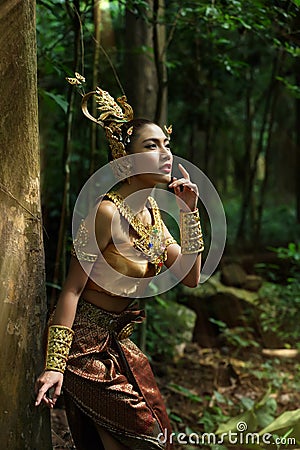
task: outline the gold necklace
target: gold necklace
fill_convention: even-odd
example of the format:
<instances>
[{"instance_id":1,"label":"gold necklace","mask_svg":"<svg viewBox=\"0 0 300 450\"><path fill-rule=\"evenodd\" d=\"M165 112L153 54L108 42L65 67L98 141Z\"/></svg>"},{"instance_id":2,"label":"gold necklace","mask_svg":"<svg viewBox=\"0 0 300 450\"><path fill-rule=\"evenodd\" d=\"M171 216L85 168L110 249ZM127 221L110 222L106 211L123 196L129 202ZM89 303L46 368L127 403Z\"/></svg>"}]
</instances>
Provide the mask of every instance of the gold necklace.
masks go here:
<instances>
[{"instance_id":1,"label":"gold necklace","mask_svg":"<svg viewBox=\"0 0 300 450\"><path fill-rule=\"evenodd\" d=\"M112 200L117 207L122 216L125 218L141 238L134 239L133 247L145 255L149 262L155 266L155 274L158 274L161 270L165 260L167 259L167 249L164 241L163 224L158 206L156 202L152 197L147 197L151 207L153 215L154 224L145 225L136 217L131 209L122 196L113 191L106 194L106 196Z\"/></svg>"}]
</instances>

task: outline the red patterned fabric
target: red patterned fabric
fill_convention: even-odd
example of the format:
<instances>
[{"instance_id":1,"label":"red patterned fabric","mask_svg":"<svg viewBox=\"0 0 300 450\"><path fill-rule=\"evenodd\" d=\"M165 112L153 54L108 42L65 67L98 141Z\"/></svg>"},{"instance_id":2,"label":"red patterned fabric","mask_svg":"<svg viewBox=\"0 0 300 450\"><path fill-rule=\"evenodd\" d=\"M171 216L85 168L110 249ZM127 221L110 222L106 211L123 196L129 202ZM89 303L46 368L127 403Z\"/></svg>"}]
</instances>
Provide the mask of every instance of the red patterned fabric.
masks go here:
<instances>
[{"instance_id":1,"label":"red patterned fabric","mask_svg":"<svg viewBox=\"0 0 300 450\"><path fill-rule=\"evenodd\" d=\"M73 329L75 333L64 379L64 389L67 395L66 407L69 423L75 442L76 447L81 450L92 450L84 442L86 433L82 425L78 425L80 414L84 414L96 424L106 429L125 445L134 450L171 449L170 445L161 443L157 437L162 431L165 436L165 430L171 433L170 426L163 400L157 386L147 358L129 338L122 339L122 330L126 331L129 323L138 323L144 320L144 311L131 308L119 314L105 311L81 299L79 303Z\"/></svg>"}]
</instances>

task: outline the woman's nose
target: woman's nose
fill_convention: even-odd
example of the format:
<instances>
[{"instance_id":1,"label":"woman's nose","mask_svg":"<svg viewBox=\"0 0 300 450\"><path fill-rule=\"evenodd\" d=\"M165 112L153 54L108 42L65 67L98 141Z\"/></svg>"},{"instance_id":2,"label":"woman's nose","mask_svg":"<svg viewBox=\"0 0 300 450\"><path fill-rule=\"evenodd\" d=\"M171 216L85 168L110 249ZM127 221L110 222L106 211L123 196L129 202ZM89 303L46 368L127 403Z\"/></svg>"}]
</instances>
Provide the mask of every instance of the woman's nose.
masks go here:
<instances>
[{"instance_id":1,"label":"woman's nose","mask_svg":"<svg viewBox=\"0 0 300 450\"><path fill-rule=\"evenodd\" d=\"M163 152L167 154L170 154L171 152L170 148L163 145L162 148Z\"/></svg>"}]
</instances>

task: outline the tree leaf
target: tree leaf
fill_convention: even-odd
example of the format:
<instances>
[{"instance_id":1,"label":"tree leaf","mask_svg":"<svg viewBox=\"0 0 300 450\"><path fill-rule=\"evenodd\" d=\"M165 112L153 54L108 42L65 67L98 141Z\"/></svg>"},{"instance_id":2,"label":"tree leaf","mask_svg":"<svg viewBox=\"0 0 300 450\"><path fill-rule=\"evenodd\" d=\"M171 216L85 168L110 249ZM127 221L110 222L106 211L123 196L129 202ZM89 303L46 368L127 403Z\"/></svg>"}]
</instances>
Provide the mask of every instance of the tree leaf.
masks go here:
<instances>
[{"instance_id":1,"label":"tree leaf","mask_svg":"<svg viewBox=\"0 0 300 450\"><path fill-rule=\"evenodd\" d=\"M289 436L294 437L298 440L300 440L300 408L292 411L287 411L282 414L277 418L269 425L259 432L259 436L268 433L275 434L282 436L293 427L293 430Z\"/></svg>"},{"instance_id":2,"label":"tree leaf","mask_svg":"<svg viewBox=\"0 0 300 450\"><path fill-rule=\"evenodd\" d=\"M49 92L45 90L40 88L39 91L40 94L44 97L48 97L51 99L59 106L63 109L64 113L67 113L68 106L68 102L65 99L65 97L59 94L55 94L51 92Z\"/></svg>"}]
</instances>

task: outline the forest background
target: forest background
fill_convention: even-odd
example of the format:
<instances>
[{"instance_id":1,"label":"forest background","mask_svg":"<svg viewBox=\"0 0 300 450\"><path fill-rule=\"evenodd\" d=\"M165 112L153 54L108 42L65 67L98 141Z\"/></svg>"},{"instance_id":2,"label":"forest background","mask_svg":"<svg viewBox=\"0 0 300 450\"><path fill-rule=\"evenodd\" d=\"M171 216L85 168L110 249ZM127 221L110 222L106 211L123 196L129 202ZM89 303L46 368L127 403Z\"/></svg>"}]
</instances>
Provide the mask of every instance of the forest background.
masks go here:
<instances>
[{"instance_id":1,"label":"forest background","mask_svg":"<svg viewBox=\"0 0 300 450\"><path fill-rule=\"evenodd\" d=\"M212 432L231 415L244 414L255 416L252 428L262 430L284 411L295 407L295 397L289 397L283 408L273 390L285 395L298 389L294 375L298 369L299 314L300 294L299 282L300 180L300 1L219 0L195 1L150 0L130 1L37 0L36 29L38 65L37 70L39 102L39 134L41 165L41 194L46 271L47 309L52 310L65 276L71 242L71 226L72 210L80 189L92 173L107 162L106 142L100 129L86 121L80 110L80 97L64 78L78 72L86 77L88 90L99 85L116 97L125 92L137 116L142 115L161 124L173 124L172 152L190 161L207 175L219 192L227 217L227 241L223 259L218 269L233 263L234 272L261 277L259 292L249 294L236 280L229 297L233 306L228 315L235 316L238 310L243 321L235 323L224 319L224 303L218 304L218 311L200 312L194 305L194 295L180 286L163 295L155 296L152 303L147 306L150 319L146 329L136 338L145 348L163 381L168 384L164 395L183 396L190 406L190 416L169 405L172 421L179 431L197 430ZM269 384L268 396L262 389L237 395L234 401L217 385L199 388L199 378L186 386L184 378L170 383L172 372L161 369L161 362L180 366L180 351L192 339L200 344L209 341L216 357L223 350L220 363L224 364L224 351L231 352L241 361L244 350L253 356L253 366L243 365L238 369L227 357L225 373L232 393L234 379L242 378L240 371L250 372L256 383ZM296 358L284 363L277 357L267 361L259 359L264 347L296 350ZM299 440L299 410L274 429L277 434L294 436ZM216 296L208 289L196 290L196 299L201 303ZM206 314L211 326L199 336L199 316ZM203 218L203 227L209 242L210 226L205 210L199 204ZM207 363L200 346L189 348L195 358ZM218 294L228 296L217 277ZM194 318L187 311L187 306L195 309ZM183 328L189 330L189 334L177 332ZM209 392L207 399L203 394L206 388ZM15 328L11 335L18 335Z\"/></svg>"}]
</instances>

